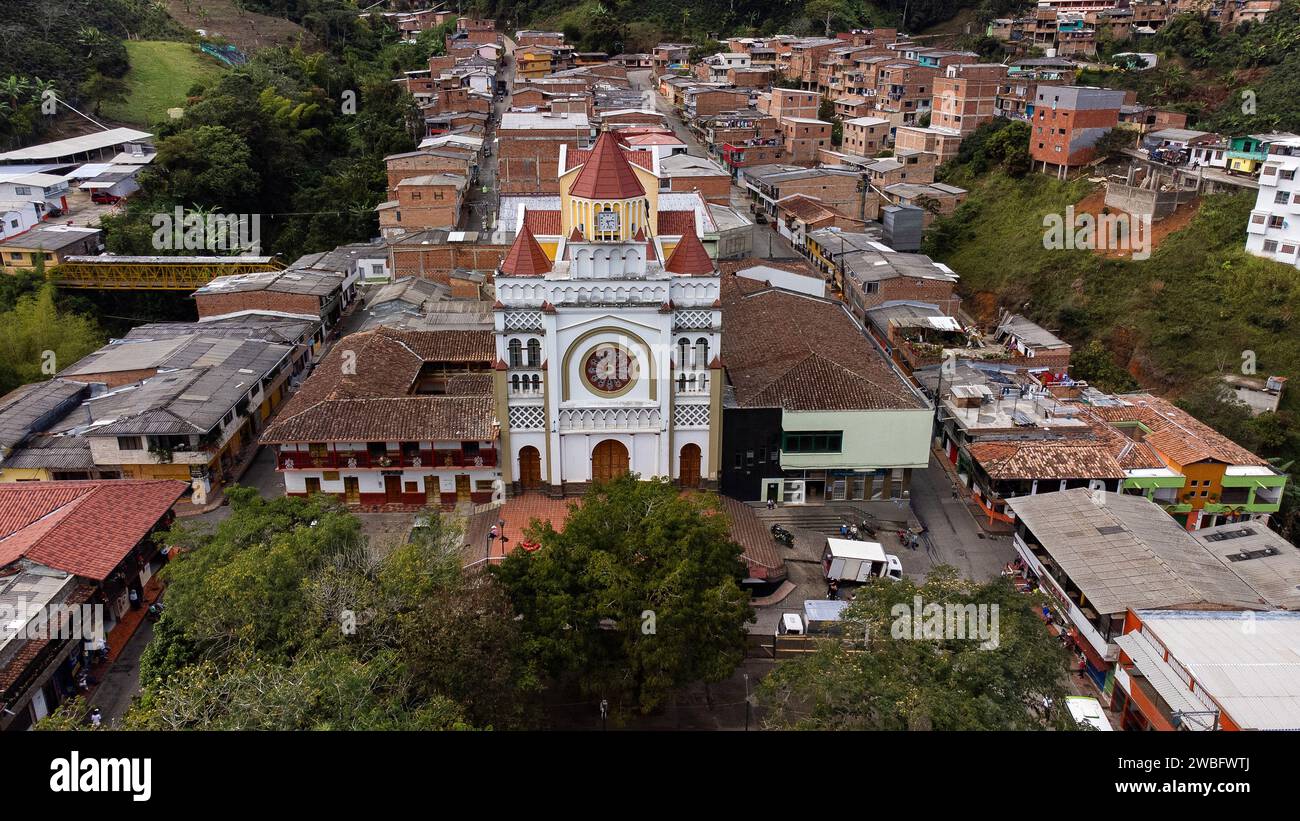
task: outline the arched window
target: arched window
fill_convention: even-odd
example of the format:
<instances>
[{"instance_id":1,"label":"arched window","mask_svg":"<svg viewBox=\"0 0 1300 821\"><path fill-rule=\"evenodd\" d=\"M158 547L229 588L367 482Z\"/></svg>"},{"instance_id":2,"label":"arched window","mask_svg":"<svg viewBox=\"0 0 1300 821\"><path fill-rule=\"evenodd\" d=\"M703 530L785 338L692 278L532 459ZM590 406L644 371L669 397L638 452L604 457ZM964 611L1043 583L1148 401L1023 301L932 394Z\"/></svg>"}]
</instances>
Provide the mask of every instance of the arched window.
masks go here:
<instances>
[{"instance_id":1,"label":"arched window","mask_svg":"<svg viewBox=\"0 0 1300 821\"><path fill-rule=\"evenodd\" d=\"M695 351L696 356L695 363L695 368L700 369L707 368L709 360L708 351L709 344L707 338L702 337L696 340Z\"/></svg>"},{"instance_id":2,"label":"arched window","mask_svg":"<svg viewBox=\"0 0 1300 821\"><path fill-rule=\"evenodd\" d=\"M540 392L540 375L534 373L531 378L531 383L532 391L536 393Z\"/></svg>"},{"instance_id":3,"label":"arched window","mask_svg":"<svg viewBox=\"0 0 1300 821\"><path fill-rule=\"evenodd\" d=\"M681 373L677 378L677 386L679 392L685 392L686 390L687 378L685 373Z\"/></svg>"},{"instance_id":4,"label":"arched window","mask_svg":"<svg viewBox=\"0 0 1300 821\"><path fill-rule=\"evenodd\" d=\"M520 367L522 363L522 358L521 354L522 348L522 343L517 339L513 339L508 342L509 362L509 367Z\"/></svg>"},{"instance_id":5,"label":"arched window","mask_svg":"<svg viewBox=\"0 0 1300 821\"><path fill-rule=\"evenodd\" d=\"M678 362L678 368L685 371L689 366L688 354L690 343L688 339L684 337L678 340L679 353Z\"/></svg>"},{"instance_id":6,"label":"arched window","mask_svg":"<svg viewBox=\"0 0 1300 821\"><path fill-rule=\"evenodd\" d=\"M540 356L540 342L536 339L532 339L527 342L528 358L528 367L539 367L541 363Z\"/></svg>"},{"instance_id":7,"label":"arched window","mask_svg":"<svg viewBox=\"0 0 1300 821\"><path fill-rule=\"evenodd\" d=\"M511 384L512 392L518 393L520 388L520 376L517 374L511 376Z\"/></svg>"}]
</instances>

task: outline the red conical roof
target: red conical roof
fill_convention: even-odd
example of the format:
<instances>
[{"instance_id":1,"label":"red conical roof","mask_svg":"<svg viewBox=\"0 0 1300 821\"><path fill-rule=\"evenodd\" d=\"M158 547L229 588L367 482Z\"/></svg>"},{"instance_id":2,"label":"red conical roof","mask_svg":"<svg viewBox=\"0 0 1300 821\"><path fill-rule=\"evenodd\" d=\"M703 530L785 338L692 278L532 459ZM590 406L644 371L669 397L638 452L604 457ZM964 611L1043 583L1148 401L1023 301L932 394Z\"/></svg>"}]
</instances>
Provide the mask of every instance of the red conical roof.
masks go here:
<instances>
[{"instance_id":1,"label":"red conical roof","mask_svg":"<svg viewBox=\"0 0 1300 821\"><path fill-rule=\"evenodd\" d=\"M583 242L585 240L579 228L575 226L568 238L568 242Z\"/></svg>"},{"instance_id":2,"label":"red conical roof","mask_svg":"<svg viewBox=\"0 0 1300 821\"><path fill-rule=\"evenodd\" d=\"M570 189L569 195L589 199L602 199L619 200L645 196L645 191L613 133L606 130L599 136L587 159Z\"/></svg>"},{"instance_id":3,"label":"red conical roof","mask_svg":"<svg viewBox=\"0 0 1300 821\"><path fill-rule=\"evenodd\" d=\"M669 256L664 266L665 270L673 273L687 275L706 275L715 273L713 262L692 226L682 237Z\"/></svg>"},{"instance_id":4,"label":"red conical roof","mask_svg":"<svg viewBox=\"0 0 1300 821\"><path fill-rule=\"evenodd\" d=\"M545 252L536 240L526 223L517 236L501 266L502 273L515 276L541 276L551 271L551 263Z\"/></svg>"}]
</instances>

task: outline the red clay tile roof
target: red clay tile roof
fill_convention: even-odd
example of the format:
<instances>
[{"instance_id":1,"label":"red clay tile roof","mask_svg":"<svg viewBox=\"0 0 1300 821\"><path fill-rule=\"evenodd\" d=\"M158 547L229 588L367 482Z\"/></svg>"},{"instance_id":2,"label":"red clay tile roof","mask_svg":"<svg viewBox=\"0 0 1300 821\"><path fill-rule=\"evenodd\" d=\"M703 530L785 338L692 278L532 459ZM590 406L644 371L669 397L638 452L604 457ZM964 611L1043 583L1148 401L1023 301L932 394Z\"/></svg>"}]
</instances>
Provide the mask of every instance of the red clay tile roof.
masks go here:
<instances>
[{"instance_id":1,"label":"red clay tile roof","mask_svg":"<svg viewBox=\"0 0 1300 821\"><path fill-rule=\"evenodd\" d=\"M654 168L652 153L647 151L637 151L620 147L624 157L629 163L653 172ZM593 153L593 149L583 149L569 150L566 154L566 170L571 170L585 164L590 158Z\"/></svg>"},{"instance_id":2,"label":"red clay tile roof","mask_svg":"<svg viewBox=\"0 0 1300 821\"><path fill-rule=\"evenodd\" d=\"M545 252L536 240L526 221L524 226L517 236L500 268L501 272L513 276L543 276L551 270L551 263Z\"/></svg>"},{"instance_id":3,"label":"red clay tile roof","mask_svg":"<svg viewBox=\"0 0 1300 821\"><path fill-rule=\"evenodd\" d=\"M1053 441L995 442L973 443L967 448L971 456L994 480L1067 479L1117 479L1126 477L1125 470L1104 445L1090 440L1061 440Z\"/></svg>"},{"instance_id":4,"label":"red clay tile roof","mask_svg":"<svg viewBox=\"0 0 1300 821\"><path fill-rule=\"evenodd\" d=\"M747 565L749 577L774 582L787 577L784 560L780 553L768 527L758 518L751 506L726 496L719 496L724 510L729 519L731 538L743 548L742 558Z\"/></svg>"},{"instance_id":5,"label":"red clay tile roof","mask_svg":"<svg viewBox=\"0 0 1300 821\"><path fill-rule=\"evenodd\" d=\"M490 378L474 378L476 374L459 375L447 384L447 395L413 395L414 390L425 363L457 364L488 369L496 358L492 330L416 331L381 328L344 337L332 348L262 436L263 443L343 441L418 441L489 440L493 415ZM475 433L487 431L489 435L459 437L462 427ZM488 399L486 404L464 400Z\"/></svg>"},{"instance_id":6,"label":"red clay tile roof","mask_svg":"<svg viewBox=\"0 0 1300 821\"><path fill-rule=\"evenodd\" d=\"M644 196L645 190L631 166L630 159L619 145L615 136L607 131L600 135L590 152L569 191L570 196L592 199L624 200Z\"/></svg>"},{"instance_id":7,"label":"red clay tile roof","mask_svg":"<svg viewBox=\"0 0 1300 821\"><path fill-rule=\"evenodd\" d=\"M280 419L274 426L274 437L263 437L263 442L367 442L371 441L406 442L488 441L495 439L494 420L495 402L492 396L421 395L398 398L342 399L323 403L291 417Z\"/></svg>"},{"instance_id":8,"label":"red clay tile roof","mask_svg":"<svg viewBox=\"0 0 1300 821\"><path fill-rule=\"evenodd\" d=\"M1149 394L1135 394L1120 397L1127 405L1098 406L1091 409L1096 415L1109 422L1140 422L1153 432L1144 435L1143 442L1179 466L1205 461L1214 461L1229 465L1252 466L1266 466L1267 462L1166 400Z\"/></svg>"},{"instance_id":9,"label":"red clay tile roof","mask_svg":"<svg viewBox=\"0 0 1300 821\"><path fill-rule=\"evenodd\" d=\"M829 218L845 216L840 211L819 201L815 198L800 194L795 194L777 201L778 210L805 222L815 222Z\"/></svg>"},{"instance_id":10,"label":"red clay tile roof","mask_svg":"<svg viewBox=\"0 0 1300 821\"><path fill-rule=\"evenodd\" d=\"M104 580L145 536L153 529L190 486L185 482L173 480L153 481L113 480L105 481L71 481L0 484L0 567L22 558L89 579Z\"/></svg>"},{"instance_id":11,"label":"red clay tile roof","mask_svg":"<svg viewBox=\"0 0 1300 821\"><path fill-rule=\"evenodd\" d=\"M690 210L661 210L658 214L657 219L658 233L662 236L682 236L695 230L695 212Z\"/></svg>"},{"instance_id":12,"label":"red clay tile roof","mask_svg":"<svg viewBox=\"0 0 1300 821\"><path fill-rule=\"evenodd\" d=\"M664 265L664 269L672 273L684 275L711 275L715 273L715 269L713 261L692 227L690 231L684 234L669 256Z\"/></svg>"},{"instance_id":13,"label":"red clay tile roof","mask_svg":"<svg viewBox=\"0 0 1300 821\"><path fill-rule=\"evenodd\" d=\"M535 235L550 236L559 236L562 230L561 216L559 210L540 210L530 209L525 212L524 226Z\"/></svg>"},{"instance_id":14,"label":"red clay tile roof","mask_svg":"<svg viewBox=\"0 0 1300 821\"><path fill-rule=\"evenodd\" d=\"M762 283L725 273L722 277L721 299L723 336L722 349L728 377L740 407L781 407L788 410L854 410L922 408L925 404L910 391L837 302L770 288ZM751 260L740 265L748 268L760 261ZM815 276L805 265L803 273Z\"/></svg>"}]
</instances>

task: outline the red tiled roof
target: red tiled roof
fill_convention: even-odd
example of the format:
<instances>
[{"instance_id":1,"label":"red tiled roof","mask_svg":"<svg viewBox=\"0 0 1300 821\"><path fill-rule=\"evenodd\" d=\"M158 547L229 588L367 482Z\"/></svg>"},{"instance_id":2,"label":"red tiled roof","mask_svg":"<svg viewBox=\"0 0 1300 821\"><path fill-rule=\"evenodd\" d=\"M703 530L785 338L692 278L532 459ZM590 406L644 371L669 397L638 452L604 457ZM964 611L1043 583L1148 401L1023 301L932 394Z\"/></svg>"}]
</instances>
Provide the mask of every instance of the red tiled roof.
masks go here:
<instances>
[{"instance_id":1,"label":"red tiled roof","mask_svg":"<svg viewBox=\"0 0 1300 821\"><path fill-rule=\"evenodd\" d=\"M524 226L517 236L501 266L501 272L513 276L543 276L551 270L551 263L545 252L537 242L526 221Z\"/></svg>"},{"instance_id":2,"label":"red tiled roof","mask_svg":"<svg viewBox=\"0 0 1300 821\"><path fill-rule=\"evenodd\" d=\"M976 442L967 447L971 456L994 480L1118 479L1127 476L1124 469L1105 446L1088 440L1062 440L1058 441L993 442Z\"/></svg>"},{"instance_id":3,"label":"red tiled roof","mask_svg":"<svg viewBox=\"0 0 1300 821\"><path fill-rule=\"evenodd\" d=\"M112 480L98 481L19 483L0 484L0 567L22 558L89 579L104 580L159 522L189 487L186 482L173 480L151 481Z\"/></svg>"},{"instance_id":4,"label":"red tiled roof","mask_svg":"<svg viewBox=\"0 0 1300 821\"><path fill-rule=\"evenodd\" d=\"M675 274L690 275L712 275L715 271L713 262L692 227L690 231L684 234L669 256L664 265L665 270Z\"/></svg>"},{"instance_id":5,"label":"red tiled roof","mask_svg":"<svg viewBox=\"0 0 1300 821\"><path fill-rule=\"evenodd\" d=\"M789 410L845 410L916 409L924 405L891 369L881 353L870 344L840 303L774 288L727 272L721 279L721 306L723 313L722 350L726 352L726 371L739 407L779 407ZM749 267L760 261L750 260L727 264L727 268ZM815 275L806 265L800 272Z\"/></svg>"},{"instance_id":6,"label":"red tiled roof","mask_svg":"<svg viewBox=\"0 0 1300 821\"><path fill-rule=\"evenodd\" d=\"M657 222L659 236L681 236L690 231L694 232L695 220L695 212L688 210L683 211L677 210L662 210L658 213Z\"/></svg>"},{"instance_id":7,"label":"red tiled roof","mask_svg":"<svg viewBox=\"0 0 1300 821\"><path fill-rule=\"evenodd\" d=\"M624 200L644 196L645 190L632 168L628 158L612 133L607 131L600 135L569 191L570 196L594 199Z\"/></svg>"},{"instance_id":8,"label":"red tiled roof","mask_svg":"<svg viewBox=\"0 0 1300 821\"><path fill-rule=\"evenodd\" d=\"M1093 413L1109 422L1140 422L1152 431L1143 437L1142 441L1176 464L1182 466L1204 461L1214 461L1229 465L1250 466L1264 466L1268 463L1166 400L1149 394L1134 394L1121 397L1126 404L1093 407Z\"/></svg>"},{"instance_id":9,"label":"red tiled roof","mask_svg":"<svg viewBox=\"0 0 1300 821\"><path fill-rule=\"evenodd\" d=\"M654 170L652 152L636 150L621 149L625 158L632 164L653 172ZM571 170L585 164L591 158L592 150L577 149L568 151L566 155L566 169Z\"/></svg>"},{"instance_id":10,"label":"red tiled roof","mask_svg":"<svg viewBox=\"0 0 1300 821\"><path fill-rule=\"evenodd\" d=\"M525 212L524 226L535 235L552 236L559 236L562 230L561 216L559 210L536 210L530 209Z\"/></svg>"},{"instance_id":11,"label":"red tiled roof","mask_svg":"<svg viewBox=\"0 0 1300 821\"><path fill-rule=\"evenodd\" d=\"M447 395L412 395L424 364L432 362L486 368L496 359L492 330L410 331L381 328L348 336L334 346L261 437L264 444L333 441L417 441L489 439L493 413L490 381L475 374L462 374L447 386ZM457 436L463 428L475 433L489 431L488 436ZM467 401L481 398L487 403Z\"/></svg>"}]
</instances>

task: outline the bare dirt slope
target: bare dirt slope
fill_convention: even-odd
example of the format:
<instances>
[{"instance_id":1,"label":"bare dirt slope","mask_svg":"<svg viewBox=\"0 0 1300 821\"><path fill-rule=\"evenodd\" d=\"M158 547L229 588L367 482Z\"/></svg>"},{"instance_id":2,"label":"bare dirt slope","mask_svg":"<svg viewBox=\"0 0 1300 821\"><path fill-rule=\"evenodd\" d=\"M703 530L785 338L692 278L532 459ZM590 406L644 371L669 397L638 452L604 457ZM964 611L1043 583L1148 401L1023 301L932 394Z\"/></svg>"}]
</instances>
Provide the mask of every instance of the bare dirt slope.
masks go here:
<instances>
[{"instance_id":1,"label":"bare dirt slope","mask_svg":"<svg viewBox=\"0 0 1300 821\"><path fill-rule=\"evenodd\" d=\"M162 0L170 15L188 29L203 29L209 36L225 38L247 55L267 47L301 44L305 48L315 48L315 38L299 25L285 19L259 14L242 9L234 0Z\"/></svg>"}]
</instances>

